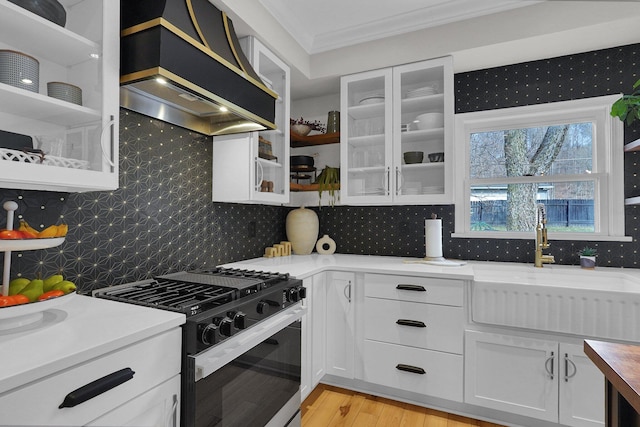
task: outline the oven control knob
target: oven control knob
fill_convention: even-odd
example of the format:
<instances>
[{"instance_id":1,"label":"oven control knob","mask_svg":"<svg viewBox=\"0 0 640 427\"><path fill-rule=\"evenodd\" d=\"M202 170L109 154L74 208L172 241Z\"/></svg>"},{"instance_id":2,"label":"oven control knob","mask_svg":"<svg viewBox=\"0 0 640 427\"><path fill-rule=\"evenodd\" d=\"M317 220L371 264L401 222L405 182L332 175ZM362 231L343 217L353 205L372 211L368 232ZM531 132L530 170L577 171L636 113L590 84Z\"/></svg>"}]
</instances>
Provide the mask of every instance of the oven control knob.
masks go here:
<instances>
[{"instance_id":1,"label":"oven control knob","mask_svg":"<svg viewBox=\"0 0 640 427\"><path fill-rule=\"evenodd\" d=\"M233 328L232 327L233 321L227 317L218 320L218 327L221 335L226 337L230 337L231 336L233 332Z\"/></svg>"},{"instance_id":2,"label":"oven control knob","mask_svg":"<svg viewBox=\"0 0 640 427\"><path fill-rule=\"evenodd\" d=\"M243 312L236 312L233 316L229 316L233 318L233 324L235 328L241 330L246 328L245 320L246 316Z\"/></svg>"},{"instance_id":3,"label":"oven control knob","mask_svg":"<svg viewBox=\"0 0 640 427\"><path fill-rule=\"evenodd\" d=\"M288 301L292 302L296 302L300 300L299 288L292 288L287 291L287 297Z\"/></svg>"},{"instance_id":4,"label":"oven control knob","mask_svg":"<svg viewBox=\"0 0 640 427\"><path fill-rule=\"evenodd\" d=\"M267 314L269 311L269 306L268 302L264 301L260 301L257 305L256 310L258 314Z\"/></svg>"},{"instance_id":5,"label":"oven control knob","mask_svg":"<svg viewBox=\"0 0 640 427\"><path fill-rule=\"evenodd\" d=\"M216 342L216 330L219 328L213 324L209 324L201 328L201 332L200 339L203 344L208 345L214 345Z\"/></svg>"},{"instance_id":6,"label":"oven control knob","mask_svg":"<svg viewBox=\"0 0 640 427\"><path fill-rule=\"evenodd\" d=\"M299 288L298 286L299 294L300 298L302 299L306 298L306 288L304 286L300 286Z\"/></svg>"}]
</instances>

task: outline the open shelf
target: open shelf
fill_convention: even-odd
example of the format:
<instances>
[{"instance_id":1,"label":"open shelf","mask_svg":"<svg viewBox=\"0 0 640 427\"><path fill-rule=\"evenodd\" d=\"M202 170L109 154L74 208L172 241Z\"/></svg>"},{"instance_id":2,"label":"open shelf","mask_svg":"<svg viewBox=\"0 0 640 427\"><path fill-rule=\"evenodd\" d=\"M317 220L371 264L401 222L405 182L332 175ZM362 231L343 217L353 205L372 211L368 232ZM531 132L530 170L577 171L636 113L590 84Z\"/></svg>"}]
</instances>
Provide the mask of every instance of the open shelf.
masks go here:
<instances>
[{"instance_id":1,"label":"open shelf","mask_svg":"<svg viewBox=\"0 0 640 427\"><path fill-rule=\"evenodd\" d=\"M294 148L331 144L335 144L340 142L340 132L325 134L320 134L303 136L292 131L290 133L290 146Z\"/></svg>"},{"instance_id":2,"label":"open shelf","mask_svg":"<svg viewBox=\"0 0 640 427\"><path fill-rule=\"evenodd\" d=\"M321 184L306 184L290 183L290 191L296 192L301 191L319 191L319 185ZM338 183L332 185L334 191L340 189L340 184Z\"/></svg>"}]
</instances>

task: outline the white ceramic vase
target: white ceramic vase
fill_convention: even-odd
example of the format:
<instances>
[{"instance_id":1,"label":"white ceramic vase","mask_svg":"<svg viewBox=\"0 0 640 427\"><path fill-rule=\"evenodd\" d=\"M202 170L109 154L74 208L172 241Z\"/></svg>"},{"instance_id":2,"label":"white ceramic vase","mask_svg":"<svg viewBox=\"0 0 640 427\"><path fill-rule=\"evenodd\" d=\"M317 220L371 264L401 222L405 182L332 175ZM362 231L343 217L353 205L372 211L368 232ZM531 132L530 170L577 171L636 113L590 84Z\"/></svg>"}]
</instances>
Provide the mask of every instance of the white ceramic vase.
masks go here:
<instances>
[{"instance_id":1,"label":"white ceramic vase","mask_svg":"<svg viewBox=\"0 0 640 427\"><path fill-rule=\"evenodd\" d=\"M319 226L319 222L317 214L312 210L301 206L300 208L290 211L286 218L286 229L287 239L291 242L292 250L295 255L306 255L311 254L318 238Z\"/></svg>"}]
</instances>

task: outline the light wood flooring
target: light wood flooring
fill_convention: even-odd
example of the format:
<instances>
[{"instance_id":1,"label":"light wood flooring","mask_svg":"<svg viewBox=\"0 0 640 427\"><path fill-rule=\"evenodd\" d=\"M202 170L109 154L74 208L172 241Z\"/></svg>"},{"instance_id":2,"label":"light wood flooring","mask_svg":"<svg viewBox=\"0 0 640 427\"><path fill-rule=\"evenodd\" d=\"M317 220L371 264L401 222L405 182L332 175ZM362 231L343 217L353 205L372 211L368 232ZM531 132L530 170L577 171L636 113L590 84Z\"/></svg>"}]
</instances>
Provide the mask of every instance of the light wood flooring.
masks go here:
<instances>
[{"instance_id":1,"label":"light wood flooring","mask_svg":"<svg viewBox=\"0 0 640 427\"><path fill-rule=\"evenodd\" d=\"M492 423L468 418L375 396L356 392L322 384L319 384L305 400L302 405L302 427L331 427L335 426L348 427L490 427L502 427Z\"/></svg>"}]
</instances>

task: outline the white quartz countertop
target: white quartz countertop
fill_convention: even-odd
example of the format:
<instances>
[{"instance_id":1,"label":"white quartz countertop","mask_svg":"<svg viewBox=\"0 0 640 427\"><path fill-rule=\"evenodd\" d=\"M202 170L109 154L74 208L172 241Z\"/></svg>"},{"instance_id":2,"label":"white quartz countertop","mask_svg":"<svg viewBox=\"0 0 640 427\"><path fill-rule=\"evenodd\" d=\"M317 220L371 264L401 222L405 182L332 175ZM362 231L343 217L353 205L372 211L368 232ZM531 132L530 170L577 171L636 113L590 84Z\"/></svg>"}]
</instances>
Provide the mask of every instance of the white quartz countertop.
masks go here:
<instances>
[{"instance_id":1,"label":"white quartz countertop","mask_svg":"<svg viewBox=\"0 0 640 427\"><path fill-rule=\"evenodd\" d=\"M227 264L223 267L241 268L284 273L288 273L292 276L301 279L328 270L334 271L339 270L376 273L448 278L468 280L473 279L473 270L468 263L461 266L443 266L414 263L420 259L414 258L343 254L321 255L315 253L310 255L295 255L269 258L263 257Z\"/></svg>"},{"instance_id":2,"label":"white quartz countertop","mask_svg":"<svg viewBox=\"0 0 640 427\"><path fill-rule=\"evenodd\" d=\"M185 322L185 315L168 311L73 294L64 297L68 300L44 312L44 317L38 322L12 329L0 330L0 394L14 388L89 360L179 326ZM0 310L7 310L19 307L7 307ZM4 325L0 319L0 329Z\"/></svg>"},{"instance_id":3,"label":"white quartz countertop","mask_svg":"<svg viewBox=\"0 0 640 427\"><path fill-rule=\"evenodd\" d=\"M308 255L294 255L282 257L267 258L263 257L227 264L223 267L228 267L287 273L294 277L302 279L323 271L347 271L445 278L511 284L563 287L578 289L587 289L614 292L640 293L640 269L630 268L598 267L592 270L582 269L578 266L548 264L541 268L536 268L533 264L481 261L467 261L461 266L443 266L415 263L419 258L341 254L323 255L315 254Z\"/></svg>"}]
</instances>

